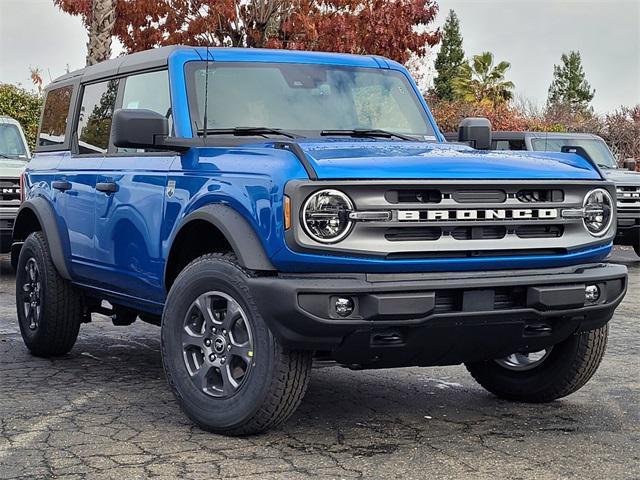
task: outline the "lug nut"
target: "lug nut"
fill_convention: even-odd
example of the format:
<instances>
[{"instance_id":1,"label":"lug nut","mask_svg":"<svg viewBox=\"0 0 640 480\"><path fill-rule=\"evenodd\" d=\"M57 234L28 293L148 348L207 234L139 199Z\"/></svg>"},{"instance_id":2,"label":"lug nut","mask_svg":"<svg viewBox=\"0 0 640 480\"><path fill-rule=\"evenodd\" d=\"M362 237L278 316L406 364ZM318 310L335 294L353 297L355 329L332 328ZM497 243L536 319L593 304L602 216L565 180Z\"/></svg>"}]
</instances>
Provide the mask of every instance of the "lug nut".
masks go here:
<instances>
[{"instance_id":1,"label":"lug nut","mask_svg":"<svg viewBox=\"0 0 640 480\"><path fill-rule=\"evenodd\" d=\"M220 359L220 363L223 364L225 364L226 361L224 357Z\"/></svg>"},{"instance_id":2,"label":"lug nut","mask_svg":"<svg viewBox=\"0 0 640 480\"><path fill-rule=\"evenodd\" d=\"M207 346L207 347L211 346L211 340L207 338L204 342L205 346Z\"/></svg>"},{"instance_id":3,"label":"lug nut","mask_svg":"<svg viewBox=\"0 0 640 480\"><path fill-rule=\"evenodd\" d=\"M231 344L228 344L227 346L227 350L230 351L231 349Z\"/></svg>"},{"instance_id":4,"label":"lug nut","mask_svg":"<svg viewBox=\"0 0 640 480\"><path fill-rule=\"evenodd\" d=\"M212 332L214 333L218 332L217 331L216 327L211 327Z\"/></svg>"},{"instance_id":5,"label":"lug nut","mask_svg":"<svg viewBox=\"0 0 640 480\"><path fill-rule=\"evenodd\" d=\"M211 362L215 361L217 357L216 356L215 354L211 354L209 357L209 358Z\"/></svg>"}]
</instances>

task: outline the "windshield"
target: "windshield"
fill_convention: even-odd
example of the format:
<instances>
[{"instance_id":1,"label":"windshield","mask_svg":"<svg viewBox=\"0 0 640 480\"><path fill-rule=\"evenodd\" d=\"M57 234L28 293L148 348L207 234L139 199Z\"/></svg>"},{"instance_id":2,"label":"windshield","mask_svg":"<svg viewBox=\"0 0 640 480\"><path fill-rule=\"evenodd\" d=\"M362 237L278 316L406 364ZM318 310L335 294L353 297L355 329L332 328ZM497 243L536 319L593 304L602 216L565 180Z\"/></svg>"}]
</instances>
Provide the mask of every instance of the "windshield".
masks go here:
<instances>
[{"instance_id":1,"label":"windshield","mask_svg":"<svg viewBox=\"0 0 640 480\"><path fill-rule=\"evenodd\" d=\"M603 140L595 138L538 138L532 140L532 146L534 151L547 151L560 152L563 146L576 146L583 147L593 160L601 167L611 169L617 168L616 161L613 155Z\"/></svg>"},{"instance_id":2,"label":"windshield","mask_svg":"<svg viewBox=\"0 0 640 480\"><path fill-rule=\"evenodd\" d=\"M254 63L209 63L207 81L206 62L188 63L187 72L191 117L200 133L204 130L205 89L207 93L207 128L213 130L247 127L259 127L284 130L306 136L317 136L330 130L380 130L407 135L421 139L435 139L435 133L428 120L425 111L403 73L387 69L361 68L324 65Z\"/></svg>"},{"instance_id":3,"label":"windshield","mask_svg":"<svg viewBox=\"0 0 640 480\"><path fill-rule=\"evenodd\" d=\"M15 124L0 123L0 159L5 158L18 159L27 160L27 151L20 131Z\"/></svg>"}]
</instances>

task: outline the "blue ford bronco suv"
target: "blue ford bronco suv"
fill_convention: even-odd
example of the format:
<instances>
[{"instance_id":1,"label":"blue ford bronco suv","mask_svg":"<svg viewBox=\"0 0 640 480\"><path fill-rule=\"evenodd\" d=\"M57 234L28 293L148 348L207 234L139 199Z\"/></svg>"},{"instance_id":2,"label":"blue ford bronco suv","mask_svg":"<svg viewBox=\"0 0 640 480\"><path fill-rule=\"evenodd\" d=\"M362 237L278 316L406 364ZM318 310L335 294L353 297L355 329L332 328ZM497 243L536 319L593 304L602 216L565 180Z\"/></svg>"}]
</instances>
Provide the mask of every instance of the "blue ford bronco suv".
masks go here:
<instances>
[{"instance_id":1,"label":"blue ford bronco suv","mask_svg":"<svg viewBox=\"0 0 640 480\"><path fill-rule=\"evenodd\" d=\"M293 413L304 395L314 356L356 369L465 364L475 379L496 396L523 402L547 402L569 394L583 386L594 373L604 354L610 318L626 292L626 267L604 263L615 235L615 188L590 161L572 153L487 152L445 142L407 70L399 64L381 57L248 49L212 49L172 46L117 58L56 79L47 89L36 152L23 177L24 199L13 230L12 260L17 268L16 297L19 323L26 346L37 356L64 355L74 346L81 324L90 321L92 312L109 315L117 326L140 320L161 326L162 359L168 382L184 411L199 427L229 435L253 434L283 422Z\"/></svg>"}]
</instances>

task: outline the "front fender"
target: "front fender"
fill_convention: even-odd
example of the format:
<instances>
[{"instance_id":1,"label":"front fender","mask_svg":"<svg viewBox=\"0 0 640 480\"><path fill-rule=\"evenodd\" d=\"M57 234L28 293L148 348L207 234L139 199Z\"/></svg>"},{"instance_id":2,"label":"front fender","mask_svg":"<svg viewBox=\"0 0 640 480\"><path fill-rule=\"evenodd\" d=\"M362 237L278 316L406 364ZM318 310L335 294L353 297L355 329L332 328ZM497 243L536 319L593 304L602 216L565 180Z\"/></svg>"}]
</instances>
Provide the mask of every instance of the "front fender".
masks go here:
<instances>
[{"instance_id":1,"label":"front fender","mask_svg":"<svg viewBox=\"0 0 640 480\"><path fill-rule=\"evenodd\" d=\"M276 270L266 253L258 236L247 220L233 208L224 204L210 204L199 208L185 216L173 237L177 238L181 230L192 221L197 220L207 221L217 228L225 237L231 246L238 259L239 264L250 270L272 271Z\"/></svg>"},{"instance_id":2,"label":"front fender","mask_svg":"<svg viewBox=\"0 0 640 480\"><path fill-rule=\"evenodd\" d=\"M71 280L71 276L65 258L63 244L63 237L57 221L55 211L49 202L44 197L35 197L23 202L17 214L13 230L13 243L11 251L11 262L15 269L17 265L18 257L22 247L22 243L29 235L35 231L41 230L45 236L51 257L54 265L61 276L67 280Z\"/></svg>"}]
</instances>

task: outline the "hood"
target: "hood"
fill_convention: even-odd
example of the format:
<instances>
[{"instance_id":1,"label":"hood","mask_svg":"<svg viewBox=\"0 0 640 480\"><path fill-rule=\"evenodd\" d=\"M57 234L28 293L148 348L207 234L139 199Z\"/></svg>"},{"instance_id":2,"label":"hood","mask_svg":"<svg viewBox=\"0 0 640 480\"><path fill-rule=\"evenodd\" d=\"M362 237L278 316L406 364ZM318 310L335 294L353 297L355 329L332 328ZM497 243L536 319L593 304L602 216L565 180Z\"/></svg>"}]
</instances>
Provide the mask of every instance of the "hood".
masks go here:
<instances>
[{"instance_id":1,"label":"hood","mask_svg":"<svg viewBox=\"0 0 640 480\"><path fill-rule=\"evenodd\" d=\"M26 162L19 160L3 158L0 158L0 178L19 178L26 166Z\"/></svg>"},{"instance_id":2,"label":"hood","mask_svg":"<svg viewBox=\"0 0 640 480\"><path fill-rule=\"evenodd\" d=\"M640 172L633 172L628 170L618 169L602 169L602 171L607 180L613 181L615 183L628 183L633 184L640 185Z\"/></svg>"},{"instance_id":3,"label":"hood","mask_svg":"<svg viewBox=\"0 0 640 480\"><path fill-rule=\"evenodd\" d=\"M482 151L459 145L440 143L414 142L362 141L349 139L349 141L299 142L314 168L321 179L520 179L553 179L602 180L597 171L582 157L572 154L544 152L516 152Z\"/></svg>"}]
</instances>

